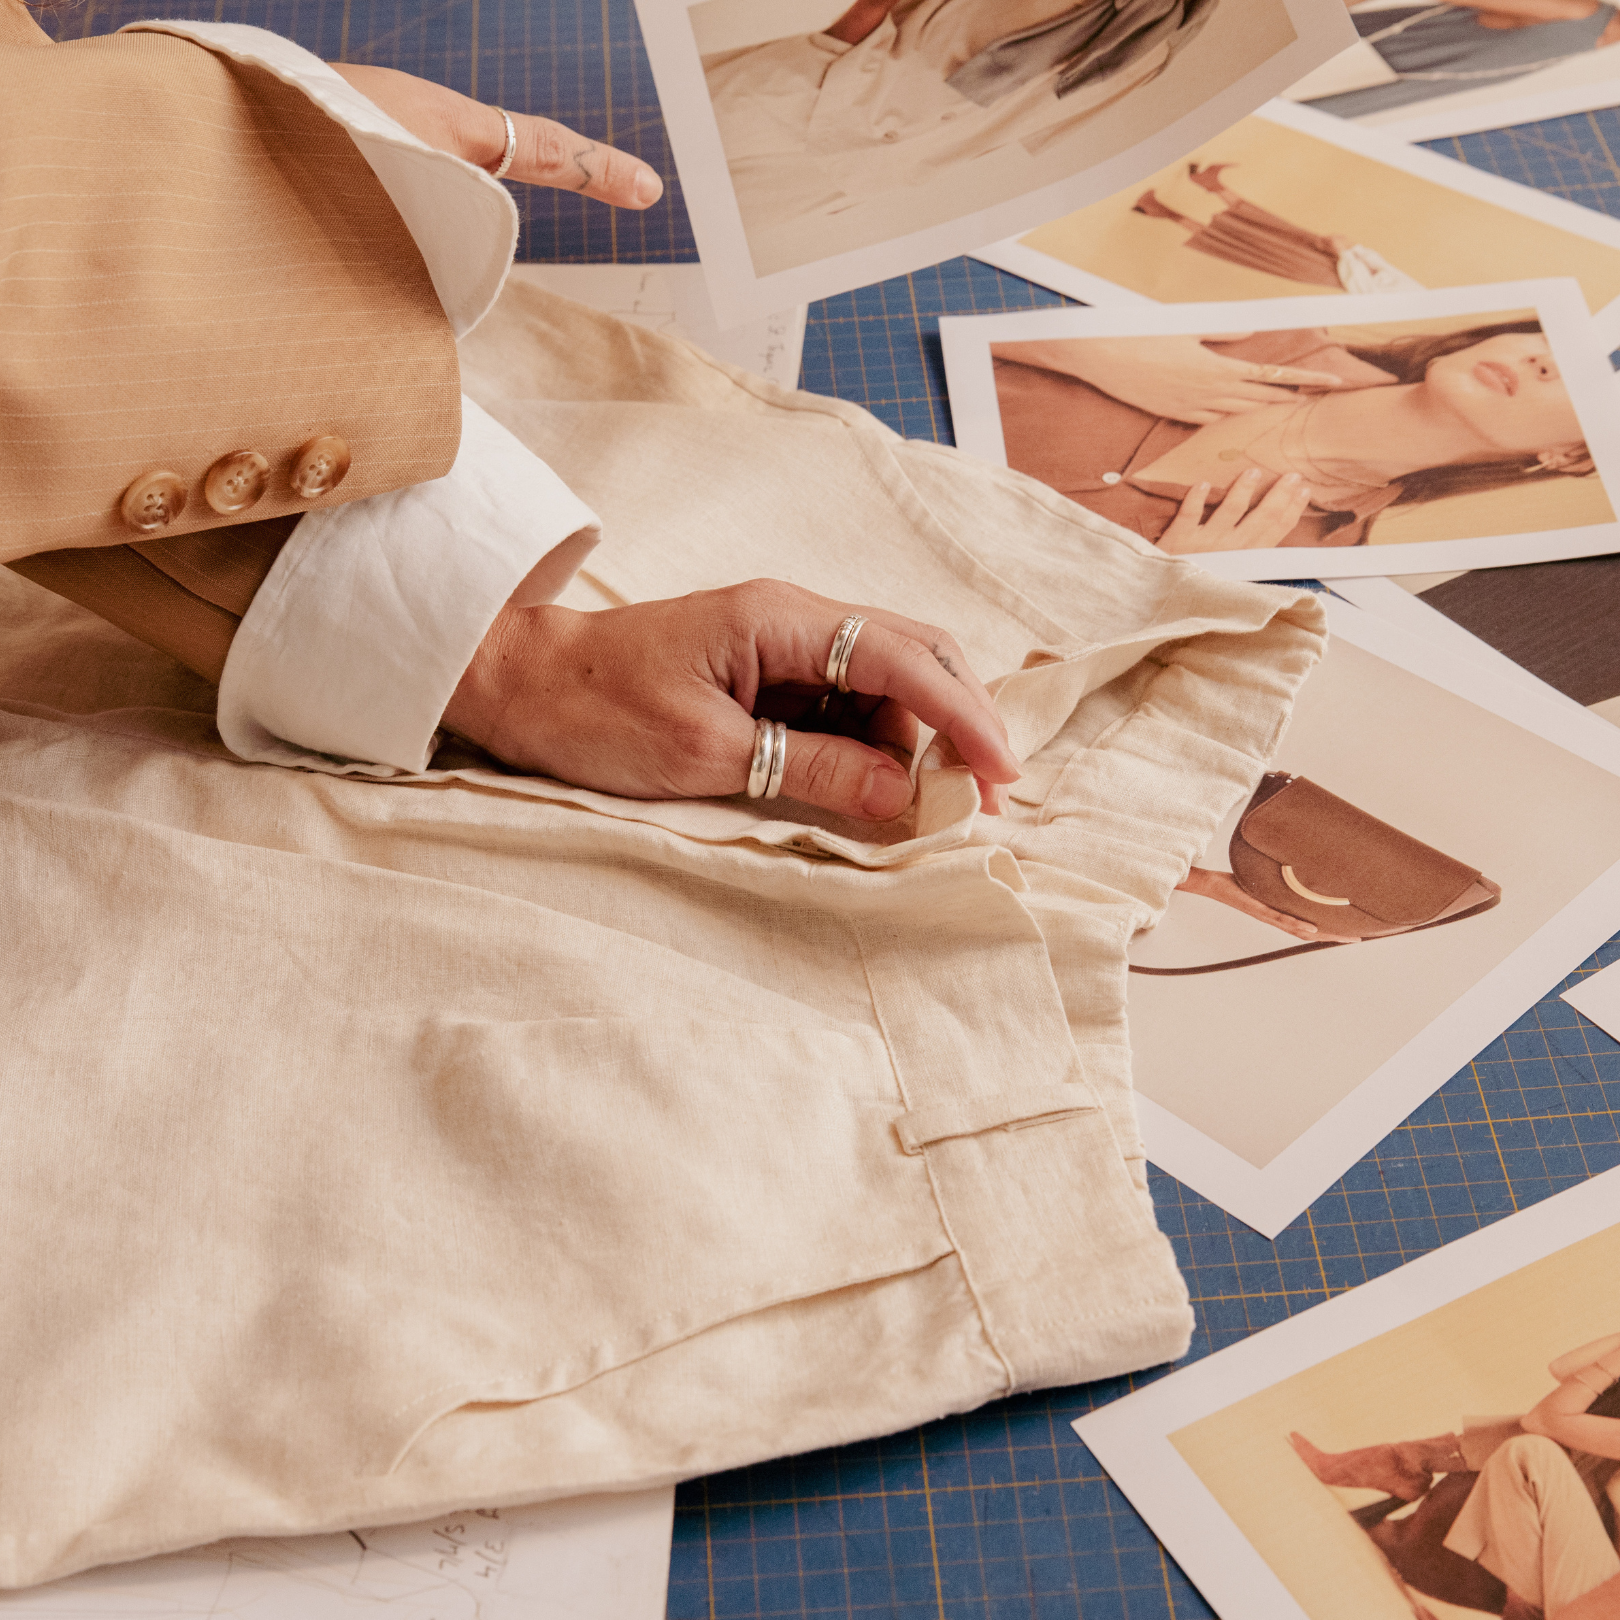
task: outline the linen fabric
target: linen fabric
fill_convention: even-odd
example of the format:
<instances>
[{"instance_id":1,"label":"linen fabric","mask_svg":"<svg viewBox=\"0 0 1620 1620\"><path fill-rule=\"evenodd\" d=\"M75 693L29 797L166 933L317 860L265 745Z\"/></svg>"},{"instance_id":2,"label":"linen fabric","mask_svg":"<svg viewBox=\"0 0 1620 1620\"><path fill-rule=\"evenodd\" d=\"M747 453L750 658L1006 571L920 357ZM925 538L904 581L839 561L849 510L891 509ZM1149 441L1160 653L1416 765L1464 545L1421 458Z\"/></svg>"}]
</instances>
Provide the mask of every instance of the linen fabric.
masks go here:
<instances>
[{"instance_id":1,"label":"linen fabric","mask_svg":"<svg viewBox=\"0 0 1620 1620\"><path fill-rule=\"evenodd\" d=\"M1192 1321L1170 1246L1154 1225L1130 1089L1124 950L1269 759L1323 635L1310 593L1217 580L1013 474L931 445L907 445L852 405L778 390L672 341L516 285L463 348L468 390L598 510L615 535L564 595L576 607L666 595L767 571L853 603L885 602L952 629L995 692L1026 770L1008 819L982 819L969 773L927 756L913 813L879 830L782 801L633 802L509 774L445 749L420 776L377 782L243 764L219 742L201 680L13 575L0 609L0 815L7 847L0 1011L11 1034L0 1109L0 1584L17 1585L237 1533L293 1534L666 1481L894 1430L1015 1391L1114 1375L1181 1355Z\"/></svg>"}]
</instances>

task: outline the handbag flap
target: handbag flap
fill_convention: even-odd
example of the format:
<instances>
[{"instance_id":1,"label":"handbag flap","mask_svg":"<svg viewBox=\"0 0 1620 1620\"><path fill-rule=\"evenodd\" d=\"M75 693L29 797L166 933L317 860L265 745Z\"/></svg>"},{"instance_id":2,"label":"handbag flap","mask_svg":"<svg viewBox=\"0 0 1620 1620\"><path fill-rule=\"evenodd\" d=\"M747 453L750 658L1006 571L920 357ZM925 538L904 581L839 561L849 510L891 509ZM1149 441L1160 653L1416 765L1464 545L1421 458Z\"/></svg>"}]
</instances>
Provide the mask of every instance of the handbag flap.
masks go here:
<instances>
[{"instance_id":1,"label":"handbag flap","mask_svg":"<svg viewBox=\"0 0 1620 1620\"><path fill-rule=\"evenodd\" d=\"M1366 813L1304 778L1295 778L1246 812L1235 835L1258 853L1290 869L1298 883L1316 895L1350 900L1351 905L1391 926L1413 927L1433 919L1480 877L1479 872Z\"/></svg>"}]
</instances>

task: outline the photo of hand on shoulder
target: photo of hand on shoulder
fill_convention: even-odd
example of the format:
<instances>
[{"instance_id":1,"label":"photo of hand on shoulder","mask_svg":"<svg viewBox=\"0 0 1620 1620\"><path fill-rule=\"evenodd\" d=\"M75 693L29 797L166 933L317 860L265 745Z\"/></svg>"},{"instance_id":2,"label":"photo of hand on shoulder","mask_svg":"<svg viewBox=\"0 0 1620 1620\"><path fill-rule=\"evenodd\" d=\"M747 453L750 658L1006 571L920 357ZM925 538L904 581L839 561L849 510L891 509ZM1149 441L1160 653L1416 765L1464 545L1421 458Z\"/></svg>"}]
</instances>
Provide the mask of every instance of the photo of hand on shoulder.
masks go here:
<instances>
[{"instance_id":1,"label":"photo of hand on shoulder","mask_svg":"<svg viewBox=\"0 0 1620 1620\"><path fill-rule=\"evenodd\" d=\"M0 382L23 427L0 447L0 477L17 495L0 524L0 561L166 652L220 686L219 733L240 758L385 777L424 770L443 727L515 769L637 799L740 795L747 790L758 715L793 726L779 792L842 816L885 821L906 810L919 723L943 733L979 777L983 809L998 814L1019 771L990 698L946 630L767 580L582 614L554 603L603 534L596 513L515 436L460 393L456 344L492 305L513 254L518 216L497 179L570 190L607 207L641 211L659 202L664 184L647 163L543 117L508 112L392 68L323 61L282 37L236 24L154 23L54 44L37 22L54 8L0 0L0 134L9 173L49 173L65 151L84 182L0 199L12 247L52 267L46 290L8 296L17 333L0 360ZM182 181L164 161L197 104L224 114ZM847 658L849 694L829 703L828 654L841 622L854 613L866 621ZM144 292L81 322L83 283L112 273Z\"/></svg>"}]
</instances>

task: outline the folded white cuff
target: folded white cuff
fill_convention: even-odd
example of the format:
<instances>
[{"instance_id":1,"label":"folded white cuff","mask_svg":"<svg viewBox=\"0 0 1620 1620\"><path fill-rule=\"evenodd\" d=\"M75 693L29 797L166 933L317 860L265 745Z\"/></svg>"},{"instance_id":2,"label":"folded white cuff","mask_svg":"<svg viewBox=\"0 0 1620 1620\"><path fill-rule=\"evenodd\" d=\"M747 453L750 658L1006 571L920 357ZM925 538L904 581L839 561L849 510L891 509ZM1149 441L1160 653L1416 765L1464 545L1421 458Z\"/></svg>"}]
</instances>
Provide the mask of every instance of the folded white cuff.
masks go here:
<instances>
[{"instance_id":1,"label":"folded white cuff","mask_svg":"<svg viewBox=\"0 0 1620 1620\"><path fill-rule=\"evenodd\" d=\"M554 599L600 536L600 520L543 462L465 396L461 444L455 464L443 478L304 515L251 603L231 645L219 690L218 725L226 745L242 759L346 773L392 776L426 769L443 712L492 621L521 584L525 605ZM539 564L570 541L548 568Z\"/></svg>"}]
</instances>

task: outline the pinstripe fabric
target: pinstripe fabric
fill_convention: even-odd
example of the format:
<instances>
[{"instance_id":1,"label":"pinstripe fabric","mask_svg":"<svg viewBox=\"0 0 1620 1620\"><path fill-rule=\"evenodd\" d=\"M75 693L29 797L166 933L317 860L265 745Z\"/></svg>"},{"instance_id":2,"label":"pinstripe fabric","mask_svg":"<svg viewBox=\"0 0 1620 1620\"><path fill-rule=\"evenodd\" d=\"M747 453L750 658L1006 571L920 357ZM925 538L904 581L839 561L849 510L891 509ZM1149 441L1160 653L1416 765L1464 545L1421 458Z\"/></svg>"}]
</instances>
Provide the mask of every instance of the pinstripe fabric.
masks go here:
<instances>
[{"instance_id":1,"label":"pinstripe fabric","mask_svg":"<svg viewBox=\"0 0 1620 1620\"><path fill-rule=\"evenodd\" d=\"M191 485L191 504L163 538L234 525L201 500L201 478L215 458L242 447L262 450L275 470L270 491L251 513L257 521L440 477L454 461L461 416L454 340L413 240L348 135L293 87L170 35L137 32L38 47L16 0L0 3L0 239L0 561L58 548L121 545L133 537L117 516L117 500L136 475L162 465ZM353 467L337 494L313 503L292 497L286 469L297 446L318 433L340 433L353 448Z\"/></svg>"},{"instance_id":2,"label":"pinstripe fabric","mask_svg":"<svg viewBox=\"0 0 1620 1620\"><path fill-rule=\"evenodd\" d=\"M14 560L10 568L164 652L217 686L238 625L300 516L292 515L126 546L63 549Z\"/></svg>"}]
</instances>

